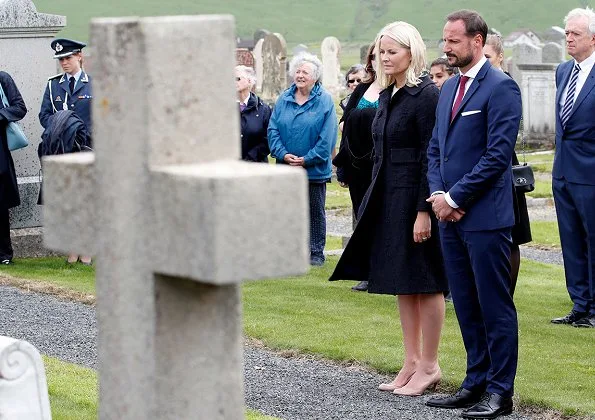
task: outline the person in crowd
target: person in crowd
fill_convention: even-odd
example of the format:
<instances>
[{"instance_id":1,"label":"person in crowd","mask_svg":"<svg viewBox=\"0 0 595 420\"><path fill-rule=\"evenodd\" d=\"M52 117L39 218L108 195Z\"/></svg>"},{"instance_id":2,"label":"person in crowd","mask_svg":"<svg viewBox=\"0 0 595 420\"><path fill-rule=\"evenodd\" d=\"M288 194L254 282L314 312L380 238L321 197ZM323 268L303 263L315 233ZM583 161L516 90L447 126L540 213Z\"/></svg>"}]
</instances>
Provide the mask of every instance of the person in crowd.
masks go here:
<instances>
[{"instance_id":1,"label":"person in crowd","mask_svg":"<svg viewBox=\"0 0 595 420\"><path fill-rule=\"evenodd\" d=\"M350 67L346 73L345 78L346 86L349 92L349 94L339 102L340 107L344 112L349 100L351 95L355 89L364 79L366 75L365 67L361 64L358 63Z\"/></svg>"},{"instance_id":2,"label":"person in crowd","mask_svg":"<svg viewBox=\"0 0 595 420\"><path fill-rule=\"evenodd\" d=\"M21 120L27 114L27 109L22 97L15 83L10 75L4 71L0 71L0 85L4 93L8 105L6 107L0 100L0 219L0 264L7 265L12 263L13 255L13 251L10 232L9 209L20 205L20 197L17 182L17 178L11 153L8 146L6 129L7 130L8 123Z\"/></svg>"},{"instance_id":3,"label":"person in crowd","mask_svg":"<svg viewBox=\"0 0 595 420\"><path fill-rule=\"evenodd\" d=\"M526 198L524 192L518 192L513 187L513 197L515 217L515 223L512 229L512 242L510 259L511 267L511 285L510 289L511 295L514 295L518 278L521 258L519 245L531 242L532 238ZM503 59L503 47L501 37L495 34L489 34L486 39L486 43L483 50L485 56L493 67L503 71L502 67ZM515 152L513 152L512 165L518 165L519 161ZM509 76L508 72L503 72Z\"/></svg>"},{"instance_id":4,"label":"person in crowd","mask_svg":"<svg viewBox=\"0 0 595 420\"><path fill-rule=\"evenodd\" d=\"M337 136L337 120L334 103L330 94L321 86L322 70L322 63L315 55L303 53L294 57L290 62L289 73L293 80L292 85L280 95L273 110L268 129L268 138L271 155L279 163L297 167L303 167L307 172L309 184L310 230L310 265L319 266L325 264L324 250L326 239L326 216L325 211L326 183L330 182L332 173L331 154L335 147Z\"/></svg>"},{"instance_id":5,"label":"person in crowd","mask_svg":"<svg viewBox=\"0 0 595 420\"><path fill-rule=\"evenodd\" d=\"M356 220L361 203L372 179L373 156L372 125L378 106L379 93L382 89L376 77L375 43L373 43L368 50L366 58L365 76L351 95L350 99L345 108L339 127L343 127L340 147L337 156L333 159L333 163L337 168L337 180L342 187L349 188L354 218ZM368 280L363 280L351 288L355 291L366 291L368 286Z\"/></svg>"},{"instance_id":6,"label":"person in crowd","mask_svg":"<svg viewBox=\"0 0 595 420\"><path fill-rule=\"evenodd\" d=\"M359 220L330 280L368 280L368 293L395 295L402 329L405 352L403 365L393 381L379 385L379 389L401 395L416 396L437 384L442 377L438 361L438 348L445 310L443 294L447 287L437 230L437 221L431 212L431 206L426 201L429 191L426 175L427 166L426 151L434 123L439 91L425 72L425 45L417 29L406 22L394 22L383 28L379 34L375 49L378 70L377 79L383 89L380 93L378 109L372 125L372 135L374 146L374 161L372 181L359 209Z\"/></svg>"},{"instance_id":7,"label":"person in crowd","mask_svg":"<svg viewBox=\"0 0 595 420\"><path fill-rule=\"evenodd\" d=\"M436 122L428 150L428 180L432 194L428 199L439 221L442 249L449 284L467 355L466 377L456 394L445 397L428 399L427 406L443 408L467 408L461 412L463 418L493 418L511 413L518 354L518 327L516 310L510 291L510 260L511 230L514 220L511 161L521 119L522 107L519 87L513 80L488 62L483 52L489 26L476 11L460 10L447 16L443 34L445 52L450 64L459 68L461 74L443 83L436 114Z\"/></svg>"},{"instance_id":8,"label":"person in crowd","mask_svg":"<svg viewBox=\"0 0 595 420\"><path fill-rule=\"evenodd\" d=\"M83 55L82 50L87 44L73 40L60 38L52 41L50 45L54 53L54 58L59 60L63 72L49 78L42 100L39 116L39 120L44 129L49 128L53 116L58 112L64 110L71 110L85 123L88 133L92 133L91 107L92 95L92 83L91 78L83 69ZM90 256L80 256L75 253L68 256L67 263L72 264L78 261L86 265L92 265L92 260Z\"/></svg>"},{"instance_id":9,"label":"person in crowd","mask_svg":"<svg viewBox=\"0 0 595 420\"><path fill-rule=\"evenodd\" d=\"M553 179L553 192L563 256L567 290L573 303L571 311L565 316L553 319L552 323L572 325L578 327L595 328L595 206L595 142L595 34L595 12L590 8L572 10L565 18L566 50L572 59L559 65L556 71L556 148L552 175Z\"/></svg>"},{"instance_id":10,"label":"person in crowd","mask_svg":"<svg viewBox=\"0 0 595 420\"><path fill-rule=\"evenodd\" d=\"M235 68L237 90L241 122L241 133L242 159L246 161L259 162L268 162L267 158L269 151L267 136L267 130L271 112L270 107L251 91L256 83L256 75L254 70L246 66L240 65Z\"/></svg>"},{"instance_id":11,"label":"person in crowd","mask_svg":"<svg viewBox=\"0 0 595 420\"><path fill-rule=\"evenodd\" d=\"M458 68L451 66L446 58L436 58L431 64L430 69L430 77L434 82L440 90L445 81L452 77L457 75L459 72Z\"/></svg>"}]
</instances>

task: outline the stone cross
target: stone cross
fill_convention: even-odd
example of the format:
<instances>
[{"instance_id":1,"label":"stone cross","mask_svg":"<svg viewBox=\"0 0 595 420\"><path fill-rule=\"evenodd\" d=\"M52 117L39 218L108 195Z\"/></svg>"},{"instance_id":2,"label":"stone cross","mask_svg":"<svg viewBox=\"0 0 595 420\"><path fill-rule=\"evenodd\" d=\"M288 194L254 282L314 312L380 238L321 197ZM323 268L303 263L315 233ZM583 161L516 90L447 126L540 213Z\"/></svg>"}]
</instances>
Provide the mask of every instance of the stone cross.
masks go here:
<instances>
[{"instance_id":1,"label":"stone cross","mask_svg":"<svg viewBox=\"0 0 595 420\"><path fill-rule=\"evenodd\" d=\"M51 420L51 414L44 365L40 354L36 348L28 342L0 335L0 420Z\"/></svg>"},{"instance_id":2,"label":"stone cross","mask_svg":"<svg viewBox=\"0 0 595 420\"><path fill-rule=\"evenodd\" d=\"M300 274L308 270L308 230L307 179L304 171L283 165L254 164L240 161L239 119L234 82L235 27L232 16L183 16L179 17L94 19L91 24L91 40L96 52L93 111L95 152L45 158L44 212L47 246L65 252L96 255L99 335L100 419L239 419L244 417L241 305L239 284L242 280Z\"/></svg>"},{"instance_id":3,"label":"stone cross","mask_svg":"<svg viewBox=\"0 0 595 420\"><path fill-rule=\"evenodd\" d=\"M321 48L321 52L323 67L322 85L331 93L336 94L340 89L340 65L339 56L341 49L341 45L339 41L336 37L327 37L322 41Z\"/></svg>"},{"instance_id":4,"label":"stone cross","mask_svg":"<svg viewBox=\"0 0 595 420\"><path fill-rule=\"evenodd\" d=\"M287 50L284 38L279 34L267 34L264 39L262 49L263 68L262 97L268 101L273 101L287 88L286 73Z\"/></svg>"}]
</instances>

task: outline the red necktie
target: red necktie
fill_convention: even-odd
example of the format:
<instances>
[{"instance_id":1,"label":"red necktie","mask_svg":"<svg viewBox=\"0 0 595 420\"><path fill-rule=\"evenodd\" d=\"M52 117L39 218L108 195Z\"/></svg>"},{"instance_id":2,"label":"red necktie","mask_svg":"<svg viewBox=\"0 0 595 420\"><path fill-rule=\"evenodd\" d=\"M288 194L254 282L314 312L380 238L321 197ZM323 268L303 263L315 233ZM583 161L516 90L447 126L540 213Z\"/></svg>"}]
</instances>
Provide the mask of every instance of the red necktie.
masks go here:
<instances>
[{"instance_id":1,"label":"red necktie","mask_svg":"<svg viewBox=\"0 0 595 420\"><path fill-rule=\"evenodd\" d=\"M451 121L454 120L456 114L460 106L465 93L465 86L470 77L466 76L460 76L460 81L458 93L451 113Z\"/></svg>"}]
</instances>

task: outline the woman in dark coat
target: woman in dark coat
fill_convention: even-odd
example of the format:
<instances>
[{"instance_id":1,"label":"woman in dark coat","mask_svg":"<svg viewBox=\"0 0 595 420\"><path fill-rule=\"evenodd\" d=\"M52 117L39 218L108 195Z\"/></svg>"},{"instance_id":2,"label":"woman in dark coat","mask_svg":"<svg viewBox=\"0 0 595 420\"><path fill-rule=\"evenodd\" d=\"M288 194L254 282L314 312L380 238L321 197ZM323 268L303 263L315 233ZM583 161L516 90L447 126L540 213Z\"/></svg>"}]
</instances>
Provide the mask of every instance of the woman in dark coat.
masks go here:
<instances>
[{"instance_id":1,"label":"woman in dark coat","mask_svg":"<svg viewBox=\"0 0 595 420\"><path fill-rule=\"evenodd\" d=\"M515 224L512 229L512 242L510 259L511 265L511 295L513 295L516 287L520 266L520 247L518 246L532 241L531 229L526 199L524 192L519 192L513 188L513 197L515 217ZM493 66L498 69L503 71L502 67L503 57L503 46L500 36L493 34L487 36L486 43L483 49L484 54ZM512 164L517 166L519 163L516 153L513 153ZM522 128L519 133L522 137ZM510 76L506 71L505 73Z\"/></svg>"},{"instance_id":2,"label":"woman in dark coat","mask_svg":"<svg viewBox=\"0 0 595 420\"><path fill-rule=\"evenodd\" d=\"M421 395L426 389L435 385L441 377L437 354L445 307L443 293L447 287L439 241L437 223L426 200L430 194L426 176L427 168L426 150L435 120L435 110L439 94L437 88L427 75L421 75L425 65L425 45L417 30L406 22L395 22L381 30L376 49L379 58L378 79L385 89L380 94L378 110L372 126L375 153L372 183L366 194L360 210L360 219L331 279L369 280L368 293L397 295L405 352L403 367L392 382L380 385L379 389L405 395Z\"/></svg>"},{"instance_id":3,"label":"woman in dark coat","mask_svg":"<svg viewBox=\"0 0 595 420\"><path fill-rule=\"evenodd\" d=\"M17 87L10 75L6 72L0 71L0 83L9 105L6 108L0 101L0 197L0 264L10 264L13 257L13 252L10 235L9 209L20 205L20 197L17 182L17 178L11 153L8 147L6 129L9 122L13 122L21 120L27 114L27 108Z\"/></svg>"},{"instance_id":4,"label":"woman in dark coat","mask_svg":"<svg viewBox=\"0 0 595 420\"><path fill-rule=\"evenodd\" d=\"M357 220L360 207L365 194L372 180L373 152L372 132L371 128L378 106L378 100L381 87L376 79L375 62L375 42L368 49L366 61L366 74L363 80L358 85L350 96L339 125L342 135L339 151L333 160L333 164L337 167L337 179L341 187L349 188L354 218ZM355 291L366 291L369 283L365 279L351 288Z\"/></svg>"},{"instance_id":5,"label":"woman in dark coat","mask_svg":"<svg viewBox=\"0 0 595 420\"><path fill-rule=\"evenodd\" d=\"M242 159L246 161L259 162L268 162L269 149L267 135L267 130L271 114L271 109L257 96L251 91L256 82L256 76L254 70L248 66L236 66L236 86L239 104L241 121L241 133Z\"/></svg>"}]
</instances>

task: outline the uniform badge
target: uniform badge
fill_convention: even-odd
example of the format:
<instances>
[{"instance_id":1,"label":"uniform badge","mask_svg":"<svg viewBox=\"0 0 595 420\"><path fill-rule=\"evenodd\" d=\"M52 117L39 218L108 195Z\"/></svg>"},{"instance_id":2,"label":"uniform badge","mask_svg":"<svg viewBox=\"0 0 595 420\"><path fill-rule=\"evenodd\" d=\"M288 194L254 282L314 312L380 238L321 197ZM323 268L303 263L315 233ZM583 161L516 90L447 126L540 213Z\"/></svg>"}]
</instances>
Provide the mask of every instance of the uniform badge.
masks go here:
<instances>
[{"instance_id":1,"label":"uniform badge","mask_svg":"<svg viewBox=\"0 0 595 420\"><path fill-rule=\"evenodd\" d=\"M55 102L61 102L62 100L60 96L57 96L55 100Z\"/></svg>"},{"instance_id":2,"label":"uniform badge","mask_svg":"<svg viewBox=\"0 0 595 420\"><path fill-rule=\"evenodd\" d=\"M62 51L63 50L63 46L59 43L56 43L55 46L55 51L58 52Z\"/></svg>"},{"instance_id":3,"label":"uniform badge","mask_svg":"<svg viewBox=\"0 0 595 420\"><path fill-rule=\"evenodd\" d=\"M65 102L64 101L62 108L63 106L63 110L68 110L68 104Z\"/></svg>"}]
</instances>

